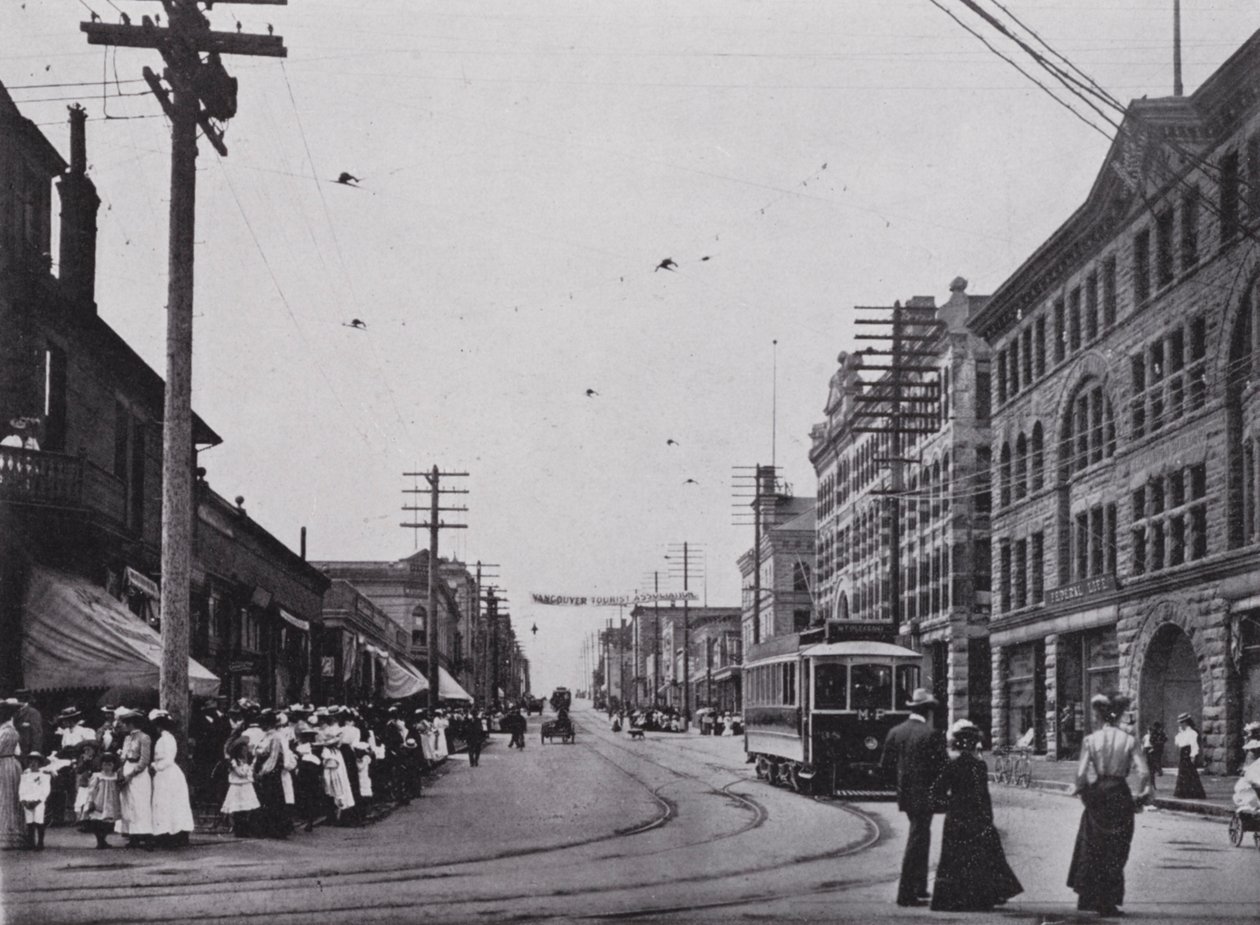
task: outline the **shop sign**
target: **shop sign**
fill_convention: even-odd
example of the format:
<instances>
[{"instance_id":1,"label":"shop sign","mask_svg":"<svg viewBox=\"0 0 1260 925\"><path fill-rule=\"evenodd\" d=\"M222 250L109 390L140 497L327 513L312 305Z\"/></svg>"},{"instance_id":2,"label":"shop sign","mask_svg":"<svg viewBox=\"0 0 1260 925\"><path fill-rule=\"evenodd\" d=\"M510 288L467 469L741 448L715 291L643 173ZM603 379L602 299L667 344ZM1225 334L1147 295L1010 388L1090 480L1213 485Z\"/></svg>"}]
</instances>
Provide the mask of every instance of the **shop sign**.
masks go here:
<instances>
[{"instance_id":1,"label":"shop sign","mask_svg":"<svg viewBox=\"0 0 1260 925\"><path fill-rule=\"evenodd\" d=\"M335 677L336 672L334 656L321 656L321 676L327 678Z\"/></svg>"},{"instance_id":2,"label":"shop sign","mask_svg":"<svg viewBox=\"0 0 1260 925\"><path fill-rule=\"evenodd\" d=\"M228 672L232 674L252 674L256 672L257 668L256 664L250 660L238 660L230 663L228 667Z\"/></svg>"},{"instance_id":3,"label":"shop sign","mask_svg":"<svg viewBox=\"0 0 1260 925\"><path fill-rule=\"evenodd\" d=\"M1108 574L1085 579L1076 582L1051 589L1047 591L1047 603L1052 605L1085 598L1116 590L1118 586L1114 574Z\"/></svg>"}]
</instances>

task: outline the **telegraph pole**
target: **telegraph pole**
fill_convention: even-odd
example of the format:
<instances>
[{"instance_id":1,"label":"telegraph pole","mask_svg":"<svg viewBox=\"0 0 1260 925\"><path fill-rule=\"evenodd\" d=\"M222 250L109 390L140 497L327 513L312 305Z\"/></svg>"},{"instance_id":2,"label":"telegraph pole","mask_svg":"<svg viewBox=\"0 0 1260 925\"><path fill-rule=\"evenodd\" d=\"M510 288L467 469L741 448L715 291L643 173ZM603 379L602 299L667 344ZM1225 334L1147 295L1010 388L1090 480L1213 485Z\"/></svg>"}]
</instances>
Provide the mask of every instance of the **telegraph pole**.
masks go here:
<instances>
[{"instance_id":1,"label":"telegraph pole","mask_svg":"<svg viewBox=\"0 0 1260 925\"><path fill-rule=\"evenodd\" d=\"M485 671L486 639L487 635L482 626L482 593L483 569L499 568L498 564L484 563L479 560L475 564L475 578L474 613L472 622L473 638L471 643L473 660L474 697L484 693L487 672ZM482 703L488 705L491 699L483 697Z\"/></svg>"},{"instance_id":2,"label":"telegraph pole","mask_svg":"<svg viewBox=\"0 0 1260 925\"><path fill-rule=\"evenodd\" d=\"M752 625L749 639L753 645L762 642L760 620L761 596L762 537L764 529L764 500L775 496L778 469L775 465L757 464L751 467L737 466L733 478L734 498L739 499L751 499L754 533L752 573ZM733 506L735 510L733 523L738 526L748 526L744 509L747 505L738 500Z\"/></svg>"},{"instance_id":3,"label":"telegraph pole","mask_svg":"<svg viewBox=\"0 0 1260 925\"><path fill-rule=\"evenodd\" d=\"M193 0L164 0L168 23L164 28L145 14L140 25L80 22L89 44L159 50L165 62L166 87L147 66L142 73L171 122L171 186L169 212L168 296L166 344L167 358L164 404L160 605L162 649L160 672L160 705L174 716L186 736L189 713L189 624L193 511L193 444L191 399L194 263L196 135L199 125L221 156L227 154L220 125L235 115L237 82L225 72L219 58L223 54L283 57L288 54L281 37L211 31L209 22ZM226 3L286 4L288 0L219 0Z\"/></svg>"},{"instance_id":4,"label":"telegraph pole","mask_svg":"<svg viewBox=\"0 0 1260 925\"><path fill-rule=\"evenodd\" d=\"M467 524L450 524L440 519L441 512L467 512L467 506L439 507L439 497L444 494L468 494L467 489L444 489L440 487L442 478L468 477L468 472L442 472L435 464L430 471L422 473L404 473L404 477L414 478L422 474L429 484L430 503L428 509L429 518L427 522L401 523L402 527L410 529L428 528L429 532L428 581L426 613L426 636L427 674L429 683L428 706L429 710L436 710L440 698L439 689L440 677L437 647L437 607L439 572L438 545L440 529L467 529ZM420 511L425 509L413 506L403 506L404 511ZM405 494L420 493L423 489L403 489Z\"/></svg>"}]
</instances>

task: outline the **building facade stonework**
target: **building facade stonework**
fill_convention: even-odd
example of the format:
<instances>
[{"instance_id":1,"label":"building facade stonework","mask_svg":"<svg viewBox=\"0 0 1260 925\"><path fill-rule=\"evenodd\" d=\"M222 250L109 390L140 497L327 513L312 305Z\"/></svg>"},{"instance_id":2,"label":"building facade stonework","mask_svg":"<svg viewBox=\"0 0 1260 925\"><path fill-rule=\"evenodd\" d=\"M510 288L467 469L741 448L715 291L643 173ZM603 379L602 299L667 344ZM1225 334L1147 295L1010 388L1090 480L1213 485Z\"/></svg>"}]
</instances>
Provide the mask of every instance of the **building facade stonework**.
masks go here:
<instances>
[{"instance_id":1,"label":"building facade stonework","mask_svg":"<svg viewBox=\"0 0 1260 925\"><path fill-rule=\"evenodd\" d=\"M1134 697L1132 720L1143 730L1156 720L1173 730L1178 714L1189 712L1200 726L1209 767L1218 774L1237 767L1242 722L1260 716L1260 613L1257 418L1260 363L1257 285L1260 209L1260 42L1257 33L1191 96L1135 101L1086 201L995 293L970 326L994 348L992 673L994 741L1025 741L1060 758L1073 756L1090 728L1089 697L1116 688Z\"/></svg>"}]
</instances>

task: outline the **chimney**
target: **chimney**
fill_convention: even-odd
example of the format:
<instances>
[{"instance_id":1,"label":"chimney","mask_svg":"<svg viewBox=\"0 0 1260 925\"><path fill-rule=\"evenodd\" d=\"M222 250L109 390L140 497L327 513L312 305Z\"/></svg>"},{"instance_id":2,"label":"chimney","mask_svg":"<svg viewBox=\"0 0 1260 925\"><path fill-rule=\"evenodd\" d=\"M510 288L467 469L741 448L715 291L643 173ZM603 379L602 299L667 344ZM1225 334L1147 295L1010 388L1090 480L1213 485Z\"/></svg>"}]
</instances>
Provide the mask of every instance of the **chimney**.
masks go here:
<instances>
[{"instance_id":1,"label":"chimney","mask_svg":"<svg viewBox=\"0 0 1260 925\"><path fill-rule=\"evenodd\" d=\"M82 304L85 309L95 314L94 287L97 226L96 222L100 201L94 183L86 175L85 111L80 105L70 106L70 169L58 180L58 191L61 201L60 263L59 274L64 291L73 300Z\"/></svg>"}]
</instances>

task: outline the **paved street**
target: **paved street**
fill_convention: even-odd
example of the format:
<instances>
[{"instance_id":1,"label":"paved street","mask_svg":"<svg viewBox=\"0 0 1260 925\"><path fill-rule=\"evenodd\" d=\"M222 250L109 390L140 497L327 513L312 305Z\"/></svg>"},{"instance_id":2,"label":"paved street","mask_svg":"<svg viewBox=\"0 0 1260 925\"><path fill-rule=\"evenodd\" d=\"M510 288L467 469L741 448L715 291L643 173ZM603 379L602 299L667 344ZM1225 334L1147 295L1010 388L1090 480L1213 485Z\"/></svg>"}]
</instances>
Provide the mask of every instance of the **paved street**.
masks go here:
<instances>
[{"instance_id":1,"label":"paved street","mask_svg":"<svg viewBox=\"0 0 1260 925\"><path fill-rule=\"evenodd\" d=\"M279 843L198 836L195 846L175 853L96 852L89 837L64 829L53 832L45 853L4 855L5 921L85 923L171 921L223 922L265 916L269 922L430 920L441 921L656 919L679 921L867 921L878 916L914 921L976 917L900 909L891 903L905 828L890 804L824 804L758 782L742 759L740 739L650 734L642 743L608 731L601 715L578 710L578 744L539 746L537 718L532 718L525 752L510 751L498 736L476 770L458 757L422 800L363 830L325 828ZM1142 921L1255 921L1260 904L1260 851L1230 848L1222 822L1163 812L1141 815L1129 870L1128 917ZM1027 891L991 920L1073 921L1073 895L1063 884L1077 817L1077 803L1055 794L994 787L995 806L1009 856ZM1213 902L1178 902L1188 892Z\"/></svg>"}]
</instances>

